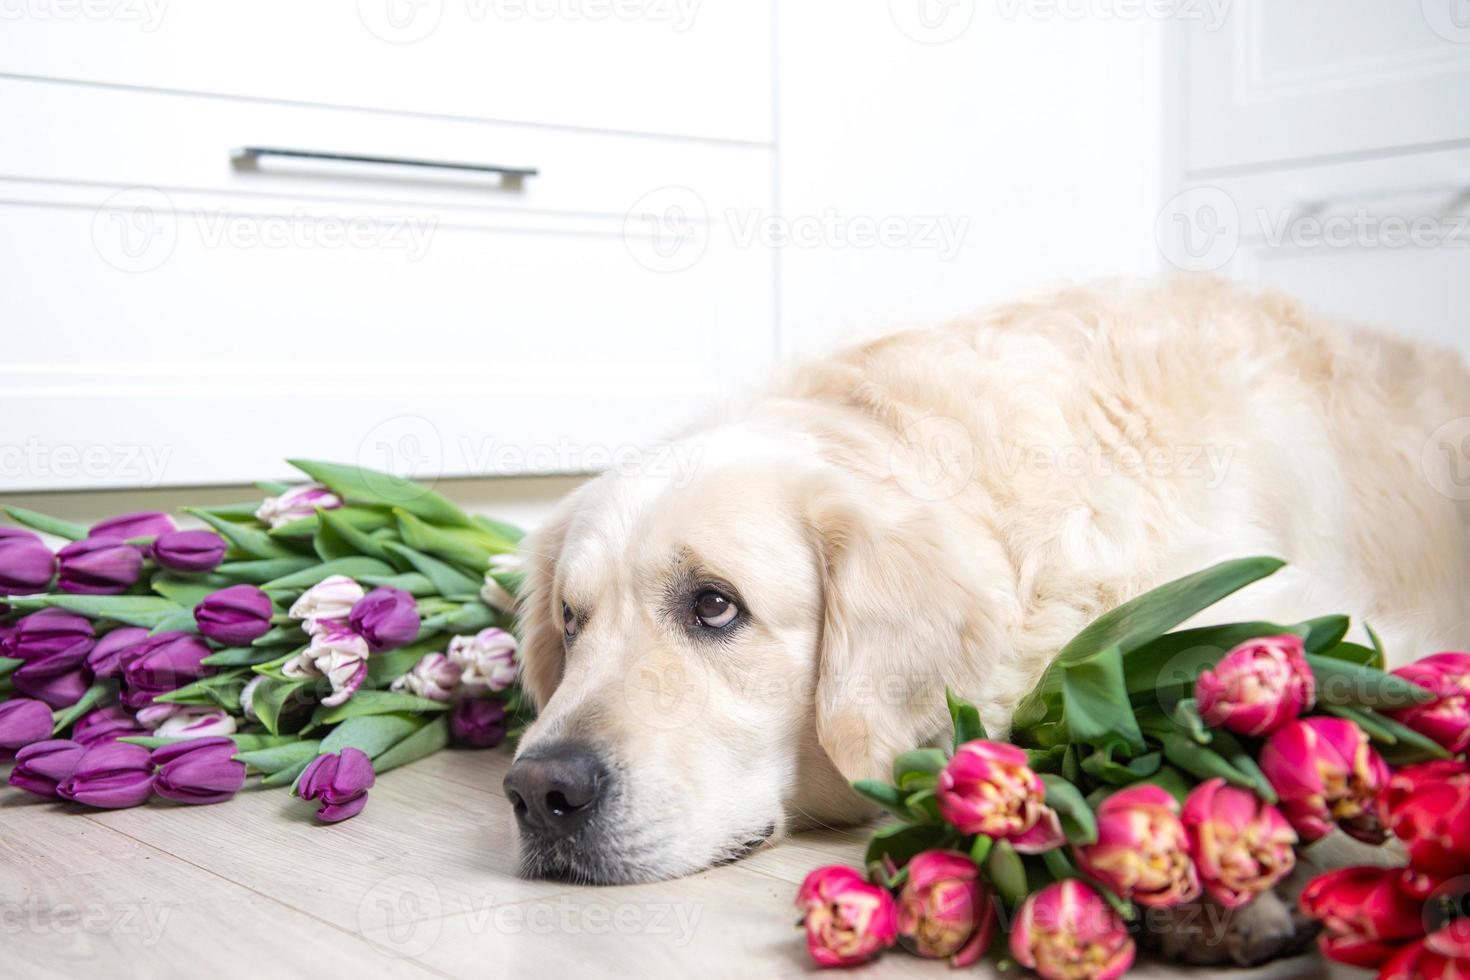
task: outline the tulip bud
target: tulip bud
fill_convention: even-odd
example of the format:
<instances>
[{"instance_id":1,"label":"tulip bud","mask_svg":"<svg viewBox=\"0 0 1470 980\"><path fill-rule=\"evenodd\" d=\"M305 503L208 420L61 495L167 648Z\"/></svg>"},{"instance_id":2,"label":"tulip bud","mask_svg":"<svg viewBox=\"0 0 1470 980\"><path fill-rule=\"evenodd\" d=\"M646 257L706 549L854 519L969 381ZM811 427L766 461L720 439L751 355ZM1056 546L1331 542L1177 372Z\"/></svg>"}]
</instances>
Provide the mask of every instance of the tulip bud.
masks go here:
<instances>
[{"instance_id":1,"label":"tulip bud","mask_svg":"<svg viewBox=\"0 0 1470 980\"><path fill-rule=\"evenodd\" d=\"M480 596L487 605L501 613L514 613L517 603L516 597L507 586L515 587L524 576L524 558L518 554L504 553L491 556L489 563L489 569L484 578Z\"/></svg>"},{"instance_id":2,"label":"tulip bud","mask_svg":"<svg viewBox=\"0 0 1470 980\"><path fill-rule=\"evenodd\" d=\"M1446 652L1430 655L1391 672L1396 675L1427 689L1436 696L1435 700L1387 713L1397 721L1435 741L1452 753L1459 754L1470 748L1470 653Z\"/></svg>"},{"instance_id":3,"label":"tulip bud","mask_svg":"<svg viewBox=\"0 0 1470 980\"><path fill-rule=\"evenodd\" d=\"M148 731L122 705L110 705L89 712L76 721L72 728L71 739L86 747L103 742L111 742L123 737L147 735Z\"/></svg>"},{"instance_id":4,"label":"tulip bud","mask_svg":"<svg viewBox=\"0 0 1470 980\"><path fill-rule=\"evenodd\" d=\"M273 611L270 597L256 585L242 584L222 589L209 595L194 608L194 616L200 632L207 638L227 646L246 646L270 630Z\"/></svg>"},{"instance_id":5,"label":"tulip bud","mask_svg":"<svg viewBox=\"0 0 1470 980\"><path fill-rule=\"evenodd\" d=\"M306 485L290 488L279 496L265 498L256 513L256 518L274 529L315 515L318 510L330 510L340 508L343 504L342 500L325 488L317 485Z\"/></svg>"},{"instance_id":6,"label":"tulip bud","mask_svg":"<svg viewBox=\"0 0 1470 980\"><path fill-rule=\"evenodd\" d=\"M16 755L16 764L9 776L10 784L35 795L47 798L56 798L58 785L72 775L84 750L83 746L72 740L60 739L51 739L32 743L20 749Z\"/></svg>"},{"instance_id":7,"label":"tulip bud","mask_svg":"<svg viewBox=\"0 0 1470 980\"><path fill-rule=\"evenodd\" d=\"M1135 944L1122 920L1095 890L1074 877L1054 883L1029 896L1021 907L1010 933L1010 950L1017 962L1048 980L1072 980L1085 977L1091 980L1114 980L1126 972L1134 960Z\"/></svg>"},{"instance_id":8,"label":"tulip bud","mask_svg":"<svg viewBox=\"0 0 1470 980\"><path fill-rule=\"evenodd\" d=\"M387 586L374 589L354 605L349 615L349 622L353 629L366 639L372 652L378 653L398 648L417 639L421 624L415 600L408 592Z\"/></svg>"},{"instance_id":9,"label":"tulip bud","mask_svg":"<svg viewBox=\"0 0 1470 980\"><path fill-rule=\"evenodd\" d=\"M177 708L155 726L156 736L190 739L199 739L233 734L237 729L236 719L223 709L200 706L171 706ZM162 705L154 705L142 710L147 711Z\"/></svg>"},{"instance_id":10,"label":"tulip bud","mask_svg":"<svg viewBox=\"0 0 1470 980\"><path fill-rule=\"evenodd\" d=\"M442 653L430 653L421 658L409 672L394 680L390 689L397 692L408 692L427 699L446 702L451 700L459 684L461 673L460 667L451 661Z\"/></svg>"},{"instance_id":11,"label":"tulip bud","mask_svg":"<svg viewBox=\"0 0 1470 980\"><path fill-rule=\"evenodd\" d=\"M27 661L10 676L15 689L22 694L45 702L53 708L64 708L76 703L88 689L89 683L84 664L87 655L93 647L92 639L81 639L68 648Z\"/></svg>"},{"instance_id":12,"label":"tulip bud","mask_svg":"<svg viewBox=\"0 0 1470 980\"><path fill-rule=\"evenodd\" d=\"M55 556L36 534L16 528L0 527L0 595L23 595L44 592L53 578L56 561Z\"/></svg>"},{"instance_id":13,"label":"tulip bud","mask_svg":"<svg viewBox=\"0 0 1470 980\"><path fill-rule=\"evenodd\" d=\"M92 623L84 617L58 609L43 609L20 619L6 639L3 653L7 657L30 661L46 655L70 648L82 640L91 640L94 635Z\"/></svg>"},{"instance_id":14,"label":"tulip bud","mask_svg":"<svg viewBox=\"0 0 1470 980\"><path fill-rule=\"evenodd\" d=\"M330 683L333 693L321 701L322 705L333 706L344 703L359 689L367 674L367 662L370 654L367 641L343 624L332 623L314 636L308 648L281 668L284 674L291 677L325 676Z\"/></svg>"},{"instance_id":15,"label":"tulip bud","mask_svg":"<svg viewBox=\"0 0 1470 980\"><path fill-rule=\"evenodd\" d=\"M309 764L302 774L297 785L297 793L302 799L323 801L316 815L320 821L332 823L347 819L359 813L367 803L367 791L375 783L375 774L370 760L364 753L354 747L346 747L337 754L320 755Z\"/></svg>"},{"instance_id":16,"label":"tulip bud","mask_svg":"<svg viewBox=\"0 0 1470 980\"><path fill-rule=\"evenodd\" d=\"M448 658L462 669L461 682L468 690L495 693L508 689L515 681L517 673L516 657L517 643L513 635L502 629L488 628L472 636L456 636L450 640L447 650Z\"/></svg>"},{"instance_id":17,"label":"tulip bud","mask_svg":"<svg viewBox=\"0 0 1470 980\"><path fill-rule=\"evenodd\" d=\"M1410 886L1404 869L1371 867L1349 867L1328 872L1313 879L1302 892L1299 905L1306 914L1323 923L1324 932L1319 942L1324 955L1335 961L1366 968L1378 967L1393 956L1403 942L1421 936L1425 930L1423 896Z\"/></svg>"},{"instance_id":18,"label":"tulip bud","mask_svg":"<svg viewBox=\"0 0 1470 980\"><path fill-rule=\"evenodd\" d=\"M1373 845L1385 840L1382 806L1377 796L1388 782L1389 770L1356 723L1342 719L1315 716L1290 722L1270 736L1261 752L1260 767L1279 797L1279 807L1306 844L1324 836L1335 823L1351 836Z\"/></svg>"},{"instance_id":19,"label":"tulip bud","mask_svg":"<svg viewBox=\"0 0 1470 980\"><path fill-rule=\"evenodd\" d=\"M153 786L154 793L166 799L186 804L212 804L231 799L245 783L246 766L233 758L237 751L234 741L224 737L206 737L159 747L152 752L152 763L159 767Z\"/></svg>"},{"instance_id":20,"label":"tulip bud","mask_svg":"<svg viewBox=\"0 0 1470 980\"><path fill-rule=\"evenodd\" d=\"M1227 910L1241 907L1285 877L1295 866L1294 846L1299 837L1276 807L1263 803L1250 791L1229 785L1217 777L1200 784L1188 795L1181 818L1189 837L1191 852L1206 891Z\"/></svg>"},{"instance_id":21,"label":"tulip bud","mask_svg":"<svg viewBox=\"0 0 1470 980\"><path fill-rule=\"evenodd\" d=\"M120 742L107 742L87 747L79 759L72 775L58 785L57 794L60 798L100 808L124 808L145 803L152 791L153 767L148 750L136 745Z\"/></svg>"},{"instance_id":22,"label":"tulip bud","mask_svg":"<svg viewBox=\"0 0 1470 980\"><path fill-rule=\"evenodd\" d=\"M507 735L507 715L502 704L493 700L473 698L467 698L455 703L450 714L450 729L452 738L457 744L474 748L491 748L500 743Z\"/></svg>"},{"instance_id":23,"label":"tulip bud","mask_svg":"<svg viewBox=\"0 0 1470 980\"><path fill-rule=\"evenodd\" d=\"M1391 774L1384 797L1389 829L1405 844L1412 868L1442 879L1465 874L1470 868L1470 767L1460 760L1438 760L1405 767Z\"/></svg>"},{"instance_id":24,"label":"tulip bud","mask_svg":"<svg viewBox=\"0 0 1470 980\"><path fill-rule=\"evenodd\" d=\"M907 863L907 879L898 902L898 932L912 944L913 951L925 958L950 958L952 967L964 967L976 962L988 947L996 919L989 894L979 878L979 870L967 855L953 851L932 850L919 853Z\"/></svg>"},{"instance_id":25,"label":"tulip bud","mask_svg":"<svg viewBox=\"0 0 1470 980\"><path fill-rule=\"evenodd\" d=\"M142 512L123 515L105 520L94 525L87 534L89 539L108 539L122 541L144 538L154 538L176 530L175 524L168 515L158 512Z\"/></svg>"},{"instance_id":26,"label":"tulip bud","mask_svg":"<svg viewBox=\"0 0 1470 980\"><path fill-rule=\"evenodd\" d=\"M199 530L170 531L159 536L153 545L152 554L160 566L175 571L187 573L211 572L221 563L228 549L228 545L223 538L211 531Z\"/></svg>"},{"instance_id":27,"label":"tulip bud","mask_svg":"<svg viewBox=\"0 0 1470 980\"><path fill-rule=\"evenodd\" d=\"M1062 845L1064 838L1057 815L1044 803L1045 787L1041 780L1027 765L1024 751L1012 745L984 740L975 740L961 745L938 778L936 797L941 816L964 834L980 834L1009 841L1019 853L1038 853Z\"/></svg>"},{"instance_id":28,"label":"tulip bud","mask_svg":"<svg viewBox=\"0 0 1470 980\"><path fill-rule=\"evenodd\" d=\"M120 594L127 591L138 579L142 569L143 557L137 548L120 540L109 538L90 538L67 545L58 553L59 575L57 586L61 591L76 594Z\"/></svg>"},{"instance_id":29,"label":"tulip bud","mask_svg":"<svg viewBox=\"0 0 1470 980\"><path fill-rule=\"evenodd\" d=\"M886 889L869 883L855 870L840 866L829 866L816 869L807 875L796 896L796 905L803 913L808 949L813 960L821 967L846 967L866 962L894 944L897 938L897 911L893 898Z\"/></svg>"},{"instance_id":30,"label":"tulip bud","mask_svg":"<svg viewBox=\"0 0 1470 980\"><path fill-rule=\"evenodd\" d=\"M1109 795L1097 810L1098 837L1096 843L1076 848L1080 864L1087 873L1122 896L1152 907L1170 907L1195 898L1200 894L1199 876L1190 855L1188 836L1178 815L1181 809L1175 797L1156 785L1139 784Z\"/></svg>"},{"instance_id":31,"label":"tulip bud","mask_svg":"<svg viewBox=\"0 0 1470 980\"><path fill-rule=\"evenodd\" d=\"M53 727L53 713L46 704L38 700L22 698L13 698L0 703L0 750L12 752L32 743L47 739L51 736Z\"/></svg>"},{"instance_id":32,"label":"tulip bud","mask_svg":"<svg viewBox=\"0 0 1470 980\"><path fill-rule=\"evenodd\" d=\"M293 619L305 622L308 634L316 632L312 627L312 622L328 620L347 620L355 604L364 598L364 591L356 581L345 576L335 575L326 578L302 594L291 607L288 614Z\"/></svg>"},{"instance_id":33,"label":"tulip bud","mask_svg":"<svg viewBox=\"0 0 1470 980\"><path fill-rule=\"evenodd\" d=\"M197 636L179 630L153 635L133 649L133 657L124 670L124 680L127 688L123 703L136 710L150 705L155 697L212 674L215 670L202 662L214 652Z\"/></svg>"},{"instance_id":34,"label":"tulip bud","mask_svg":"<svg viewBox=\"0 0 1470 980\"><path fill-rule=\"evenodd\" d=\"M1195 694L1201 715L1206 722L1248 736L1265 735L1298 716L1315 702L1315 679L1306 661L1302 637L1292 634L1250 640L1234 648L1221 659L1214 669L1203 672L1196 681Z\"/></svg>"},{"instance_id":35,"label":"tulip bud","mask_svg":"<svg viewBox=\"0 0 1470 980\"><path fill-rule=\"evenodd\" d=\"M135 627L119 627L104 635L87 654L86 667L96 677L119 677L128 663L133 659L140 646L149 636L149 630Z\"/></svg>"},{"instance_id":36,"label":"tulip bud","mask_svg":"<svg viewBox=\"0 0 1470 980\"><path fill-rule=\"evenodd\" d=\"M1378 980L1420 980L1425 977L1440 980L1470 976L1470 929L1462 919L1459 923L1448 926L1430 934L1422 940L1403 947L1382 967Z\"/></svg>"}]
</instances>

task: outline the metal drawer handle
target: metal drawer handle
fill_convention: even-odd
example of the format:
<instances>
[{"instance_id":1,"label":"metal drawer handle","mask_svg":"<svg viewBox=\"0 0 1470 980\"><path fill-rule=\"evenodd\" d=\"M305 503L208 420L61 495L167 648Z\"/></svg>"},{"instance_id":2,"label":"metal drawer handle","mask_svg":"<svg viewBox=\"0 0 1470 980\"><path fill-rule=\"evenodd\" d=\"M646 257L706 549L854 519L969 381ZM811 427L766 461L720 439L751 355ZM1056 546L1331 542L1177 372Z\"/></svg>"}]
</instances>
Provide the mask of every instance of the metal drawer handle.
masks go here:
<instances>
[{"instance_id":1,"label":"metal drawer handle","mask_svg":"<svg viewBox=\"0 0 1470 980\"><path fill-rule=\"evenodd\" d=\"M231 159L236 165L253 166L262 157L279 157L381 165L402 166L497 174L512 180L518 180L539 175L537 169L395 157L335 153L271 147L247 146L231 150Z\"/></svg>"}]
</instances>

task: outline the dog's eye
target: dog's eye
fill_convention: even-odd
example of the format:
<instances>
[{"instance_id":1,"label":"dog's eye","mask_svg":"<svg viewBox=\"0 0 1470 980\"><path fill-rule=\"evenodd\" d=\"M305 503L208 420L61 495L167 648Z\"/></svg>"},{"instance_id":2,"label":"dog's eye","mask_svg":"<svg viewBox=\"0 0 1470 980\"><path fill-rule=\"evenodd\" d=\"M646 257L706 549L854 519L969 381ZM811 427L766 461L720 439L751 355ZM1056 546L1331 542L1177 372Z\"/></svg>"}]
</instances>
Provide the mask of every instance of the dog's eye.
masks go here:
<instances>
[{"instance_id":1,"label":"dog's eye","mask_svg":"<svg viewBox=\"0 0 1470 980\"><path fill-rule=\"evenodd\" d=\"M695 600L693 610L696 617L704 626L712 628L722 628L732 623L740 611L733 601L721 593L712 590L708 590L699 594Z\"/></svg>"},{"instance_id":2,"label":"dog's eye","mask_svg":"<svg viewBox=\"0 0 1470 980\"><path fill-rule=\"evenodd\" d=\"M562 610L564 632L565 636L569 638L575 635L578 627L578 623L577 618L570 607L566 603L562 603Z\"/></svg>"}]
</instances>

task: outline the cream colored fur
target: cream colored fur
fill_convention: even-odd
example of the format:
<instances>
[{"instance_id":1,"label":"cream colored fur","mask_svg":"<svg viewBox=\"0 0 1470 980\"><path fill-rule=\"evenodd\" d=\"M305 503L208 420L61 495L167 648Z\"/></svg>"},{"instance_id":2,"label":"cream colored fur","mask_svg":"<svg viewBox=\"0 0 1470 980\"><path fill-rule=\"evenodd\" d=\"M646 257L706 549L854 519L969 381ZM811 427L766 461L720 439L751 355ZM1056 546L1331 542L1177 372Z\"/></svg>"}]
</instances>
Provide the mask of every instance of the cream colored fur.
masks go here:
<instances>
[{"instance_id":1,"label":"cream colored fur","mask_svg":"<svg viewBox=\"0 0 1470 980\"><path fill-rule=\"evenodd\" d=\"M1254 295L1216 281L1070 288L935 327L892 334L792 369L766 391L731 405L680 439L696 470L603 476L574 494L528 544L531 589L524 608L526 684L543 709L521 750L563 737L590 741L613 760L619 791L606 816L625 836L610 861L622 880L684 874L736 853L765 829L853 821L866 813L844 781L884 774L895 753L943 736L946 684L977 701L992 732L1004 732L1013 708L1060 646L1097 615L1157 584L1228 557L1273 553L1292 566L1211 612L1210 618L1283 621L1342 611L1377 626L1399 660L1469 643L1470 506L1435 490L1451 458L1427 441L1440 425L1470 415L1470 375L1456 355L1313 319L1283 296ZM726 639L709 643L671 624L666 606L692 576L716 579L738 592L745 623ZM575 641L564 644L560 613L565 600L583 617Z\"/></svg>"}]
</instances>

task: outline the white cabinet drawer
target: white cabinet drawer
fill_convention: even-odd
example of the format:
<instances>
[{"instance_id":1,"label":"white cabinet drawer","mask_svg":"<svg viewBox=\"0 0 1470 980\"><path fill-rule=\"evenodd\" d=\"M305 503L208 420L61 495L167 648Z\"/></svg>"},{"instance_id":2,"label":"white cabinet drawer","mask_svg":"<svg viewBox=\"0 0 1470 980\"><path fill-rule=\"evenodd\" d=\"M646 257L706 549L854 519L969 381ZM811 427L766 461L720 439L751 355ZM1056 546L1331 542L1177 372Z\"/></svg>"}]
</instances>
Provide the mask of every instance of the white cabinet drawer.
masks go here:
<instances>
[{"instance_id":1,"label":"white cabinet drawer","mask_svg":"<svg viewBox=\"0 0 1470 980\"><path fill-rule=\"evenodd\" d=\"M1291 0L1235 0L1220 23L1198 17L1181 22L1188 79L1179 79L1186 94L1186 170L1197 172L1431 146L1470 139L1470 21L1459 21L1463 0Z\"/></svg>"},{"instance_id":2,"label":"white cabinet drawer","mask_svg":"<svg viewBox=\"0 0 1470 980\"><path fill-rule=\"evenodd\" d=\"M612 454L659 436L701 405L765 373L774 355L772 255L733 226L769 209L772 166L769 148L420 119L218 99L0 80L0 307L8 360L0 368L0 411L9 423L0 443L0 490L237 482L281 473L287 455L356 460L421 477L591 470L619 464ZM518 191L488 190L458 175L331 171L319 175L251 173L231 168L227 150L235 142L301 145L316 149L528 164L542 169ZM75 459L89 450L99 459L163 459L156 467L105 465L78 471Z\"/></svg>"},{"instance_id":3,"label":"white cabinet drawer","mask_svg":"<svg viewBox=\"0 0 1470 980\"><path fill-rule=\"evenodd\" d=\"M106 5L107 16L82 16L83 4L17 4L0 22L0 73L185 91L594 129L657 133L768 143L772 140L772 0L337 0L327 3L272 0L130 0Z\"/></svg>"},{"instance_id":4,"label":"white cabinet drawer","mask_svg":"<svg viewBox=\"0 0 1470 980\"><path fill-rule=\"evenodd\" d=\"M314 200L329 208L332 200L411 204L484 215L555 212L620 216L652 188L720 175L706 183L740 188L731 167L767 155L764 149L703 143L299 106L0 78L0 177L78 184L155 187L166 192L217 192L245 201L265 197ZM248 145L373 156L526 167L538 174L510 184L493 175L427 168L263 158L256 166L239 166L231 152Z\"/></svg>"}]
</instances>

